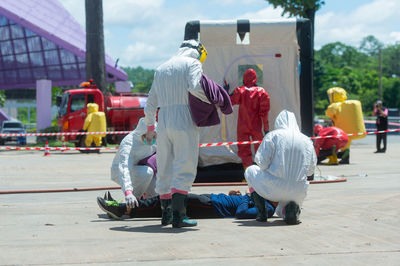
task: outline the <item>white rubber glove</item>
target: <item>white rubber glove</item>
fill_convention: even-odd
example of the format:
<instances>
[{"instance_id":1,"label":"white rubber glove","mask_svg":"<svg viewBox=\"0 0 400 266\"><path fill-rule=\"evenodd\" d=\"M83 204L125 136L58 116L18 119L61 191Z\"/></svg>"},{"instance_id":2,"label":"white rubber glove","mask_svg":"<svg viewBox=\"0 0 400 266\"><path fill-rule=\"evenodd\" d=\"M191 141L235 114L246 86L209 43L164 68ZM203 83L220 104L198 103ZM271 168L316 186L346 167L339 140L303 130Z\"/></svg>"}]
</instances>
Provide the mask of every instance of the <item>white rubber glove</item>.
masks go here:
<instances>
[{"instance_id":1,"label":"white rubber glove","mask_svg":"<svg viewBox=\"0 0 400 266\"><path fill-rule=\"evenodd\" d=\"M132 208L138 207L139 205L138 201L134 195L133 195L132 191L128 190L126 191L125 192L125 199L127 207Z\"/></svg>"}]
</instances>

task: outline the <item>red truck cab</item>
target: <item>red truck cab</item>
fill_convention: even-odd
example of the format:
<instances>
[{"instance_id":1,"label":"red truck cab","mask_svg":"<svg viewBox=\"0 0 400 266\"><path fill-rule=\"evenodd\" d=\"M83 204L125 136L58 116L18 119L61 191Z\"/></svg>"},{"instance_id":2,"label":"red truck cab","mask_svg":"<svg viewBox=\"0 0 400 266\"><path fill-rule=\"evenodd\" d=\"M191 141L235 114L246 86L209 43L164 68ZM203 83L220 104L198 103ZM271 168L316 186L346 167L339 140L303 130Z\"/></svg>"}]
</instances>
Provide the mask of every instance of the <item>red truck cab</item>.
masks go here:
<instances>
[{"instance_id":1,"label":"red truck cab","mask_svg":"<svg viewBox=\"0 0 400 266\"><path fill-rule=\"evenodd\" d=\"M59 105L58 122L59 132L82 132L83 125L87 114L87 109L86 107L88 103L96 103L99 107L99 111L105 112L107 120L107 131L130 131L134 129L138 123L139 119L144 116L144 107L147 100L147 94L123 93L116 95L108 95L104 96L102 92L93 84L84 82L79 89L73 89L65 91L62 97ZM75 142L76 146L84 146L84 135L73 135L64 137L66 141ZM124 135L107 135L107 143L119 143L126 134Z\"/></svg>"}]
</instances>

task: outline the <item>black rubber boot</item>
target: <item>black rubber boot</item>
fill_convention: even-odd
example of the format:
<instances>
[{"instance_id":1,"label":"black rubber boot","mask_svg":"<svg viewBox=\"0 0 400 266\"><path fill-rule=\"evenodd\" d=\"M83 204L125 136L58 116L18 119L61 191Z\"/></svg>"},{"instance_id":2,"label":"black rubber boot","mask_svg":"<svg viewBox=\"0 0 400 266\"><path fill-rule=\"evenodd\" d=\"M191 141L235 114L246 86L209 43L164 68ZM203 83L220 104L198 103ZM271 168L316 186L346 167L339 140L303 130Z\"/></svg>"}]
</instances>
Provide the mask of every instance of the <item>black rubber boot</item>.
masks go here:
<instances>
[{"instance_id":1,"label":"black rubber boot","mask_svg":"<svg viewBox=\"0 0 400 266\"><path fill-rule=\"evenodd\" d=\"M186 214L187 195L182 194L178 193L174 193L172 196L172 213L173 215L172 224L174 228L189 227L197 226L197 221L193 220L189 220Z\"/></svg>"},{"instance_id":2,"label":"black rubber boot","mask_svg":"<svg viewBox=\"0 0 400 266\"><path fill-rule=\"evenodd\" d=\"M161 224L164 226L168 225L172 223L172 210L171 203L172 203L171 199L160 199L162 214Z\"/></svg>"},{"instance_id":3,"label":"black rubber boot","mask_svg":"<svg viewBox=\"0 0 400 266\"><path fill-rule=\"evenodd\" d=\"M349 164L350 153L350 149L348 149L344 151L342 157L340 158L342 158L340 162L338 163L341 164Z\"/></svg>"},{"instance_id":4,"label":"black rubber boot","mask_svg":"<svg viewBox=\"0 0 400 266\"><path fill-rule=\"evenodd\" d=\"M285 207L285 222L290 225L294 225L300 223L299 218L301 211L299 205L297 204L293 201L290 201Z\"/></svg>"},{"instance_id":5,"label":"black rubber boot","mask_svg":"<svg viewBox=\"0 0 400 266\"><path fill-rule=\"evenodd\" d=\"M256 218L257 221L262 222L266 222L267 220L267 214L266 210L265 199L259 195L255 192L255 191L251 193L251 197L253 200L258 210Z\"/></svg>"}]
</instances>

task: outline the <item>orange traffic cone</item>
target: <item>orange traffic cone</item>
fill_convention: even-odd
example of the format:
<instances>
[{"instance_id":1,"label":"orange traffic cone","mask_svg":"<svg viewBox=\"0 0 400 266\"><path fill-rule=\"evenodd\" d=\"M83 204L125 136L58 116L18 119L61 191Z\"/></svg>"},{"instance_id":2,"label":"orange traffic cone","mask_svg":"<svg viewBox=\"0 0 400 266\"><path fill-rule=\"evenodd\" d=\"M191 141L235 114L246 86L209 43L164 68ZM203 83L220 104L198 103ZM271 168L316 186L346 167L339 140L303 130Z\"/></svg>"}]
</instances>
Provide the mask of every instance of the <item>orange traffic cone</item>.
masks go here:
<instances>
[{"instance_id":1,"label":"orange traffic cone","mask_svg":"<svg viewBox=\"0 0 400 266\"><path fill-rule=\"evenodd\" d=\"M46 139L45 144L45 149L44 156L50 156L50 150L48 149L49 147L48 146L48 142Z\"/></svg>"}]
</instances>

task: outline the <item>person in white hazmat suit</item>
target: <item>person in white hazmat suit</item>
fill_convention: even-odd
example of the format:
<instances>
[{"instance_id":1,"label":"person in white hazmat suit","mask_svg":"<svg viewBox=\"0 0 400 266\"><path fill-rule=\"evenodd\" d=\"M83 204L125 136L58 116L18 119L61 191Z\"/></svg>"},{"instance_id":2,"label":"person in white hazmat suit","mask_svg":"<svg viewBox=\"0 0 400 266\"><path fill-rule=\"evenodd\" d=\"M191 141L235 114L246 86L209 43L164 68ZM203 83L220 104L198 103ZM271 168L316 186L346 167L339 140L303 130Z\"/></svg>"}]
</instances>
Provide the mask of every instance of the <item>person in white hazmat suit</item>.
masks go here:
<instances>
[{"instance_id":1,"label":"person in white hazmat suit","mask_svg":"<svg viewBox=\"0 0 400 266\"><path fill-rule=\"evenodd\" d=\"M189 93L203 101L209 103L200 84L200 80L203 72L202 63L206 57L207 53L203 45L196 40L186 40L182 44L177 53L157 68L144 111L146 124L149 128L146 136L148 143L157 136L157 162L158 176L156 186L156 192L160 194L162 214L162 225L172 224L173 227L182 227L197 226L197 221L189 220L186 215L186 207L187 195L194 181L197 169L199 150L199 130L192 118L189 106ZM153 130L158 106L159 107L157 135Z\"/></svg>"},{"instance_id":2,"label":"person in white hazmat suit","mask_svg":"<svg viewBox=\"0 0 400 266\"><path fill-rule=\"evenodd\" d=\"M120 185L125 197L126 204L130 209L138 206L138 199L142 197L145 192L146 197L153 197L158 195L155 191L156 177L155 169L141 162L144 159L155 160L156 147L155 143L152 145L148 145L145 142L144 136L147 131L147 126L146 126L143 118L141 118L136 128L123 139L113 160L111 168L111 179L115 182Z\"/></svg>"},{"instance_id":3,"label":"person in white hazmat suit","mask_svg":"<svg viewBox=\"0 0 400 266\"><path fill-rule=\"evenodd\" d=\"M257 221L267 221L267 215L265 209L261 204L264 204L265 199L272 201L279 202L276 211L277 215L283 218L287 224L295 224L299 223L300 208L306 196L309 183L306 178L313 175L317 160L313 144L310 138L301 133L297 124L294 113L284 110L276 118L274 130L265 135L263 140L259 148L256 153L255 159L256 165L253 165L246 169L245 176L253 199L258 210Z\"/></svg>"}]
</instances>

